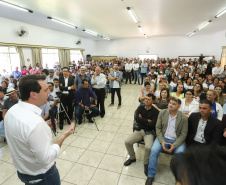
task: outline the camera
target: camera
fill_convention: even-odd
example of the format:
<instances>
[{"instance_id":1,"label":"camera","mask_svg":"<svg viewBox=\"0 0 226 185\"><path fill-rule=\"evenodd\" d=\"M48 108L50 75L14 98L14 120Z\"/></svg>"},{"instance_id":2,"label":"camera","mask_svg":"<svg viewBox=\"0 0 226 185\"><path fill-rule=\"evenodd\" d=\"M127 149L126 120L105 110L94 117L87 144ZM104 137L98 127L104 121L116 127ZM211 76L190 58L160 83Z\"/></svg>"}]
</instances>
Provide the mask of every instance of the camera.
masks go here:
<instances>
[{"instance_id":1,"label":"camera","mask_svg":"<svg viewBox=\"0 0 226 185\"><path fill-rule=\"evenodd\" d=\"M57 91L59 92L56 92L57 97L60 98L61 97L63 93L61 91Z\"/></svg>"}]
</instances>

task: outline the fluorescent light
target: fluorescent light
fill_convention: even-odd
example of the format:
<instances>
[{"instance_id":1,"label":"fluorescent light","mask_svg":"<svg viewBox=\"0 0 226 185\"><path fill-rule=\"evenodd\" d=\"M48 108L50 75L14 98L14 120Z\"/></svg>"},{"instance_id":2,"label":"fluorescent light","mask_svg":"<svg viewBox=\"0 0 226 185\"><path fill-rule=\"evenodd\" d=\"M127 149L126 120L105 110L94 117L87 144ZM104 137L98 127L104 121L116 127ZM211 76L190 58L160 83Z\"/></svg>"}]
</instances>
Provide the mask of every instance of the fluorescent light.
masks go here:
<instances>
[{"instance_id":1,"label":"fluorescent light","mask_svg":"<svg viewBox=\"0 0 226 185\"><path fill-rule=\"evenodd\" d=\"M188 36L191 36L195 34L195 32L191 32Z\"/></svg>"},{"instance_id":2,"label":"fluorescent light","mask_svg":"<svg viewBox=\"0 0 226 185\"><path fill-rule=\"evenodd\" d=\"M145 36L143 37L148 38L146 34L143 35Z\"/></svg>"},{"instance_id":3,"label":"fluorescent light","mask_svg":"<svg viewBox=\"0 0 226 185\"><path fill-rule=\"evenodd\" d=\"M51 17L46 17L49 19L50 19L55 22L68 26L73 28L77 28L77 27L73 25L59 20Z\"/></svg>"},{"instance_id":4,"label":"fluorescent light","mask_svg":"<svg viewBox=\"0 0 226 185\"><path fill-rule=\"evenodd\" d=\"M226 9L224 9L224 10L220 12L220 13L215 16L215 18L217 18L224 14L225 12L226 14Z\"/></svg>"},{"instance_id":5,"label":"fluorescent light","mask_svg":"<svg viewBox=\"0 0 226 185\"><path fill-rule=\"evenodd\" d=\"M99 35L95 32L88 30L82 30L85 32L92 35L97 36Z\"/></svg>"},{"instance_id":6,"label":"fluorescent light","mask_svg":"<svg viewBox=\"0 0 226 185\"><path fill-rule=\"evenodd\" d=\"M135 14L134 13L130 7L127 7L127 9L129 12L129 13L136 24L138 21Z\"/></svg>"},{"instance_id":7,"label":"fluorescent light","mask_svg":"<svg viewBox=\"0 0 226 185\"><path fill-rule=\"evenodd\" d=\"M0 2L0 3L9 7L14 8L19 10L28 12L33 13L33 11L31 10L26 9L13 4L7 2L1 1Z\"/></svg>"},{"instance_id":8,"label":"fluorescent light","mask_svg":"<svg viewBox=\"0 0 226 185\"><path fill-rule=\"evenodd\" d=\"M106 40L112 40L108 37L103 37L105 36L101 37Z\"/></svg>"},{"instance_id":9,"label":"fluorescent light","mask_svg":"<svg viewBox=\"0 0 226 185\"><path fill-rule=\"evenodd\" d=\"M144 33L141 27L139 26L138 25L139 30L144 34Z\"/></svg>"},{"instance_id":10,"label":"fluorescent light","mask_svg":"<svg viewBox=\"0 0 226 185\"><path fill-rule=\"evenodd\" d=\"M211 21L209 21L207 22L198 28L198 30L200 30L209 24Z\"/></svg>"}]
</instances>

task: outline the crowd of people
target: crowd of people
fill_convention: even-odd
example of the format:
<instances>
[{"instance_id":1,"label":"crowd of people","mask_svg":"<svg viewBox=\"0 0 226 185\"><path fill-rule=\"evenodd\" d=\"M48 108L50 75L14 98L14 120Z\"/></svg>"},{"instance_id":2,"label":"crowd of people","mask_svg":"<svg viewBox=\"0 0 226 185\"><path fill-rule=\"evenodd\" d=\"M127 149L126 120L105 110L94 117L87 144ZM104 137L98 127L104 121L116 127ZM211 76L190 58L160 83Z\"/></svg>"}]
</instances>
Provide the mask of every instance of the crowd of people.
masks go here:
<instances>
[{"instance_id":1,"label":"crowd of people","mask_svg":"<svg viewBox=\"0 0 226 185\"><path fill-rule=\"evenodd\" d=\"M116 91L118 99L118 110L123 104L123 99L121 96L121 88L123 84L129 83L131 88L136 84L141 85L141 91L138 100L140 103L134 114L134 131L125 141L126 148L130 157L125 161L124 165L128 166L136 161L136 156L132 145L143 139L145 144L144 165L144 172L147 177L146 185L152 185L156 173L158 157L160 152L171 153L175 154L184 152L186 147L209 145L225 145L226 131L226 95L226 66L222 67L220 62L213 59L206 61L201 58L189 59L189 61L182 59L157 58L157 60L149 59L129 58L119 58L119 59L92 61L81 63L70 62L69 66L61 67L58 63L50 69L39 64L28 69L25 65L20 72L18 67L10 73L4 70L0 77L1 82L0 95L0 117L1 125L4 125L4 118L8 110L19 101L20 95L17 91L22 77L31 74L39 75L44 77L48 87L45 91L49 91L46 104L39 106L42 110L41 116L45 120L49 120L49 110L52 109L57 117L59 112L59 128L63 129L65 120L70 125L74 115L78 124L82 124L82 117L85 112L87 118L90 123L94 122L93 118L99 115L102 119L105 115L105 99L107 93L111 92L111 102L109 106L114 106Z\"/></svg>"}]
</instances>

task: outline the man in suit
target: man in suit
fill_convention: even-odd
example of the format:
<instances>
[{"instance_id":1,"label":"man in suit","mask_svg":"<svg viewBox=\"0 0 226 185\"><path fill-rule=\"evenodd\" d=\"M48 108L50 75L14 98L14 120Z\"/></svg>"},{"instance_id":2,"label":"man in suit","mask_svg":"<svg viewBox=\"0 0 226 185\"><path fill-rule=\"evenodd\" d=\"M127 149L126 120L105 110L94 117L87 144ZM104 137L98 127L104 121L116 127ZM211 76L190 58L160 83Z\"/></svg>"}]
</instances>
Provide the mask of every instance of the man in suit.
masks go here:
<instances>
[{"instance_id":1,"label":"man in suit","mask_svg":"<svg viewBox=\"0 0 226 185\"><path fill-rule=\"evenodd\" d=\"M111 90L111 104L108 106L113 106L114 104L114 100L115 92L117 92L118 100L118 108L122 107L121 106L121 88L122 82L121 82L123 79L122 73L118 70L118 65L116 62L114 65L114 70L109 73L111 74L109 74L111 82L110 86Z\"/></svg>"},{"instance_id":2,"label":"man in suit","mask_svg":"<svg viewBox=\"0 0 226 185\"><path fill-rule=\"evenodd\" d=\"M152 185L156 172L159 153L163 151L170 153L179 153L184 151L185 150L185 146L184 142L187 136L188 128L188 120L187 116L182 113L179 109L181 104L181 100L176 98L171 98L171 99L168 105L168 109L163 109L165 110L160 111L157 121L156 126L156 136L157 136L152 146L150 155L149 159L148 172L148 177L146 181L145 185Z\"/></svg>"},{"instance_id":3,"label":"man in suit","mask_svg":"<svg viewBox=\"0 0 226 185\"><path fill-rule=\"evenodd\" d=\"M211 114L212 108L212 102L209 100L204 99L206 100L201 100L199 104L199 112L197 113L192 113L188 119L188 133L186 141L187 146L215 144L215 145L219 144L220 141L223 133L223 128L220 120L219 120Z\"/></svg>"},{"instance_id":4,"label":"man in suit","mask_svg":"<svg viewBox=\"0 0 226 185\"><path fill-rule=\"evenodd\" d=\"M59 82L60 86L59 87L61 92L62 90L61 102L66 110L70 120L68 120L68 123L70 123L71 118L72 120L73 112L72 103L74 95L73 97L73 92L75 88L74 83L73 77L69 76L69 69L67 67L63 67L65 68L62 68L63 74L63 76L59 78ZM62 131L63 127L63 123L65 114L66 113L62 112L60 114L60 128ZM62 106L61 109L62 111Z\"/></svg>"}]
</instances>

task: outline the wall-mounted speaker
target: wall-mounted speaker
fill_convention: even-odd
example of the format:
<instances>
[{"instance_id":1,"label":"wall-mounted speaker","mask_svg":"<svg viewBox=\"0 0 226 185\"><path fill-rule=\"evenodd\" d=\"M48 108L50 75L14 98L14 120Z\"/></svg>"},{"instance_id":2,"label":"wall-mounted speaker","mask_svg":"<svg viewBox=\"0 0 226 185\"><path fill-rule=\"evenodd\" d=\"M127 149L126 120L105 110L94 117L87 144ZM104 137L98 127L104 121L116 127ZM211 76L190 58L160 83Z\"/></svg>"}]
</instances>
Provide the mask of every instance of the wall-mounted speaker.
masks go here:
<instances>
[{"instance_id":1,"label":"wall-mounted speaker","mask_svg":"<svg viewBox=\"0 0 226 185\"><path fill-rule=\"evenodd\" d=\"M87 54L86 57L87 62L88 61L92 61L92 58L90 54Z\"/></svg>"}]
</instances>

